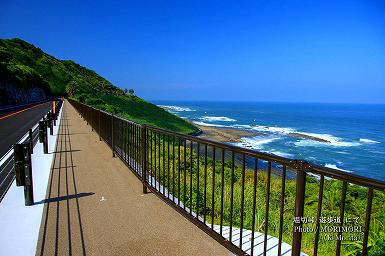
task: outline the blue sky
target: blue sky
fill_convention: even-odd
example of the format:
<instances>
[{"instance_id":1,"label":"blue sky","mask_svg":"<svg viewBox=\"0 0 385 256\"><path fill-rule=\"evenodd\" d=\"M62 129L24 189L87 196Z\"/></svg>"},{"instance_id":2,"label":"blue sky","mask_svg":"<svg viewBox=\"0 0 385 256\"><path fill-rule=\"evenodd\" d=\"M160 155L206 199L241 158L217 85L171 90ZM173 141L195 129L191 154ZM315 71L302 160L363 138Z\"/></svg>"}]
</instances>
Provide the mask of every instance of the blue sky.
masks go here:
<instances>
[{"instance_id":1,"label":"blue sky","mask_svg":"<svg viewBox=\"0 0 385 256\"><path fill-rule=\"evenodd\" d=\"M154 1L117 2L97 1L4 1L0 1L0 38L19 37L34 44L50 54L61 59L71 59L94 70L118 86L125 88L134 88L137 94L145 99L263 101L310 102L336 102L385 103L385 1L356 1Z\"/></svg>"}]
</instances>

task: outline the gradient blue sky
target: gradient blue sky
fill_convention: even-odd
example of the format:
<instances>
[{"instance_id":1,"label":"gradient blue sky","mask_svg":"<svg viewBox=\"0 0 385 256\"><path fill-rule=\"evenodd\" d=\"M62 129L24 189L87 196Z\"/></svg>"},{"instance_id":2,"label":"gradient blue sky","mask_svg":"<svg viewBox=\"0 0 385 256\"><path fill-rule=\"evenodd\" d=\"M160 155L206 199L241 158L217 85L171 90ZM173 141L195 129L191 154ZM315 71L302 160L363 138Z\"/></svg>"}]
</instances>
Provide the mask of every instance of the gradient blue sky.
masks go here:
<instances>
[{"instance_id":1,"label":"gradient blue sky","mask_svg":"<svg viewBox=\"0 0 385 256\"><path fill-rule=\"evenodd\" d=\"M264 101L309 102L340 102L385 103L385 2L368 0L358 1L205 1L127 1L123 3L102 1L2 1L0 3L0 38L19 37L32 43L60 59L71 59L94 70L118 86L125 88L134 88L137 94L146 99Z\"/></svg>"}]
</instances>

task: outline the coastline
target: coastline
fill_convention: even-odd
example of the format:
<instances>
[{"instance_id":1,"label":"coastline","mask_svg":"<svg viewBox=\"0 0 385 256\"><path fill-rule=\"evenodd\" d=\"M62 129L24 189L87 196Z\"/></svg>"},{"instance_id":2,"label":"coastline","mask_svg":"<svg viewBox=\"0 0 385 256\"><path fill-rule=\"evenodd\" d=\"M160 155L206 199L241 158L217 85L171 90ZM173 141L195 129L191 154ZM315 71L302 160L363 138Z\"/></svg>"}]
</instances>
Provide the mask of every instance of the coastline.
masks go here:
<instances>
[{"instance_id":1,"label":"coastline","mask_svg":"<svg viewBox=\"0 0 385 256\"><path fill-rule=\"evenodd\" d=\"M261 132L248 130L244 130L236 128L209 126L207 126L194 124L201 130L197 134L193 135L203 138L220 142L240 142L242 138L254 137L259 135L263 136L267 134ZM324 139L309 135L298 132L287 133L286 136L295 138L302 139L310 140L323 143L330 143L330 141Z\"/></svg>"},{"instance_id":2,"label":"coastline","mask_svg":"<svg viewBox=\"0 0 385 256\"><path fill-rule=\"evenodd\" d=\"M198 125L194 124L201 130L201 133L197 136L203 138L220 142L240 142L242 137L243 138L248 137L253 137L261 134L260 132L243 130L235 128L228 128L218 127L208 126Z\"/></svg>"}]
</instances>

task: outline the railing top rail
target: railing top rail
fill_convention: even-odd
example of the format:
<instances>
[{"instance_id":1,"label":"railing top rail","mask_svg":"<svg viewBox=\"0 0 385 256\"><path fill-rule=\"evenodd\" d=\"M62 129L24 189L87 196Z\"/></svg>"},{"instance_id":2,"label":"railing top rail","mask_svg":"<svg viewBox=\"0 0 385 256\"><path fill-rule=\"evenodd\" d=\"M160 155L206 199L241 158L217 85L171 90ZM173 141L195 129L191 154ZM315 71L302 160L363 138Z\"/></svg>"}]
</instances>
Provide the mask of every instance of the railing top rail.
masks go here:
<instances>
[{"instance_id":1,"label":"railing top rail","mask_svg":"<svg viewBox=\"0 0 385 256\"><path fill-rule=\"evenodd\" d=\"M370 178L355 174L349 173L335 169L327 167L321 166L315 164L311 164L311 167L310 172L341 180L349 182L358 185L385 191L385 182L378 180Z\"/></svg>"},{"instance_id":2,"label":"railing top rail","mask_svg":"<svg viewBox=\"0 0 385 256\"><path fill-rule=\"evenodd\" d=\"M107 115L112 116L116 118L123 120L121 121L126 121L137 125L142 126L143 124L127 118L124 118L120 116L113 114L103 110L98 109L94 107L90 106L84 104L84 105L89 107L97 111L99 111ZM80 104L82 104L81 102Z\"/></svg>"},{"instance_id":3,"label":"railing top rail","mask_svg":"<svg viewBox=\"0 0 385 256\"><path fill-rule=\"evenodd\" d=\"M288 167L296 171L300 170L295 165L299 162L305 163L304 171L336 179L341 180L361 186L363 186L379 190L385 191L385 182L378 180L330 168L306 162L307 161L296 160L258 151L229 144L201 138L190 135L188 135L178 132L171 131L150 125L139 123L135 121L106 112L76 101L78 103L104 113L115 117L124 121L126 121L154 131L160 132L167 135L176 136L182 139L185 139L211 146L217 147L237 153L246 155L250 157L256 158L261 160L277 162L277 163Z\"/></svg>"},{"instance_id":4,"label":"railing top rail","mask_svg":"<svg viewBox=\"0 0 385 256\"><path fill-rule=\"evenodd\" d=\"M140 126L144 126L144 124L137 122L133 120L132 120L116 115L113 116L116 117L116 118L121 120L124 121ZM146 126L148 126L147 124Z\"/></svg>"}]
</instances>

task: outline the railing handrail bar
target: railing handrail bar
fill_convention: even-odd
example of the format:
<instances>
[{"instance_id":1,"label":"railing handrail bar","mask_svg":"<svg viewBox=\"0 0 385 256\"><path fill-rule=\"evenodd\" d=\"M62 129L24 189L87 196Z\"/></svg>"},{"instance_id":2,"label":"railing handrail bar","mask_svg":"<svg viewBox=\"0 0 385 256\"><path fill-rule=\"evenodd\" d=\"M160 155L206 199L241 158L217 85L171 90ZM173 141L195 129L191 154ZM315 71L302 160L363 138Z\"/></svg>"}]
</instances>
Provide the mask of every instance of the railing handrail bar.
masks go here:
<instances>
[{"instance_id":1,"label":"railing handrail bar","mask_svg":"<svg viewBox=\"0 0 385 256\"><path fill-rule=\"evenodd\" d=\"M356 184L356 185L363 186L376 189L385 191L385 182L378 180L359 175L345 172L343 171L327 167L321 166L314 164L310 164L311 168L309 172L315 173L329 177L337 179Z\"/></svg>"},{"instance_id":2,"label":"railing handrail bar","mask_svg":"<svg viewBox=\"0 0 385 256\"><path fill-rule=\"evenodd\" d=\"M127 121L134 124L139 125L145 125L142 123L140 123L136 121L128 119L129 118L125 118L111 113L100 109L95 108L95 107L84 104L86 106L87 106L97 111L99 111L107 115L109 115L124 121ZM83 104L83 103L78 102L81 104Z\"/></svg>"}]
</instances>

